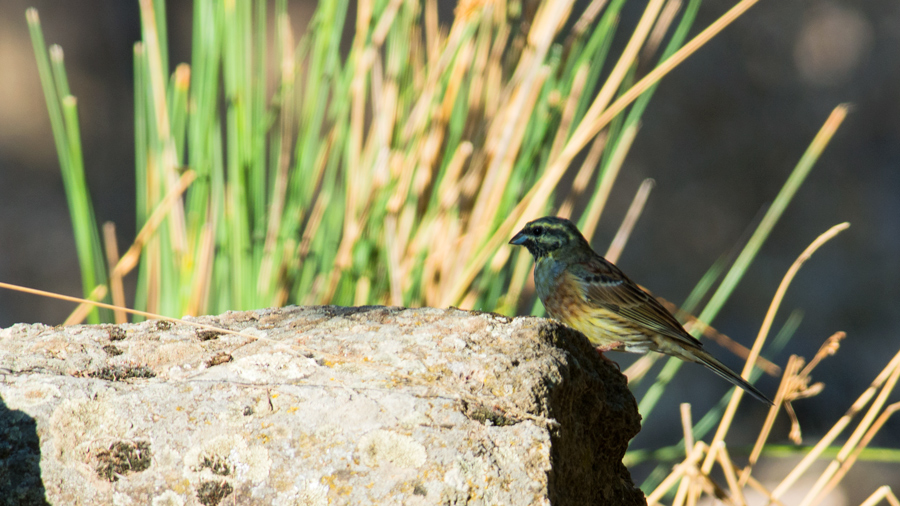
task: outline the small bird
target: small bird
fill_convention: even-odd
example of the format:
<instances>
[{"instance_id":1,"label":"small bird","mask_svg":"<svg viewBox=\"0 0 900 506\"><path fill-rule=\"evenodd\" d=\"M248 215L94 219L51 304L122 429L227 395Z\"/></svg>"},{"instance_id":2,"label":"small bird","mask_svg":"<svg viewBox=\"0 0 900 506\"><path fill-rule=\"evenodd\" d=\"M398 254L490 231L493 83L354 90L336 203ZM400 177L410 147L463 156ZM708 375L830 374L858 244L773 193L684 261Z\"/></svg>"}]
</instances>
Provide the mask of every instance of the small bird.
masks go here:
<instances>
[{"instance_id":1,"label":"small bird","mask_svg":"<svg viewBox=\"0 0 900 506\"><path fill-rule=\"evenodd\" d=\"M535 258L534 279L537 293L550 316L568 326L583 333L601 351L615 350L641 354L653 351L677 357L685 361L700 363L731 383L742 388L755 398L770 405L772 401L761 392L702 349L702 343L689 334L675 318L653 297L628 278L620 269L595 252L574 224L566 219L555 217L544 217L529 223L511 239L510 244L524 246Z\"/></svg>"}]
</instances>

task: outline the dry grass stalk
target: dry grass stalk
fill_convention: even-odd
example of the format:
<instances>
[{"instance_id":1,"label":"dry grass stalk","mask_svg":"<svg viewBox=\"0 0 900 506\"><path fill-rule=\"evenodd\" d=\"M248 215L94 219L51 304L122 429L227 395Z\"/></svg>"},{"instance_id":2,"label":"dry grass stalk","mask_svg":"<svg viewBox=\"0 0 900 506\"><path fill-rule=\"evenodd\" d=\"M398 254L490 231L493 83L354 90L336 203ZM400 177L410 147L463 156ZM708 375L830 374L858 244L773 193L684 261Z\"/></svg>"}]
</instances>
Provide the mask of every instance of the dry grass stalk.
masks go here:
<instances>
[{"instance_id":1,"label":"dry grass stalk","mask_svg":"<svg viewBox=\"0 0 900 506\"><path fill-rule=\"evenodd\" d=\"M693 435L693 424L691 410L691 405L688 403L682 403L680 406L680 411L682 426L684 443L685 455L686 458L690 457L690 449L694 448L695 443Z\"/></svg>"},{"instance_id":2,"label":"dry grass stalk","mask_svg":"<svg viewBox=\"0 0 900 506\"><path fill-rule=\"evenodd\" d=\"M581 34L585 32L591 24L593 24L595 19L608 2L608 0L592 0L592 1L585 10L582 15L575 24L573 28L573 36L576 34Z\"/></svg>"},{"instance_id":3,"label":"dry grass stalk","mask_svg":"<svg viewBox=\"0 0 900 506\"><path fill-rule=\"evenodd\" d=\"M690 453L683 462L676 465L673 470L660 484L657 488L646 497L648 506L659 504L659 500L670 491L672 487L682 479L687 474L689 469L696 468L696 465L701 459L708 448L704 442L698 440L695 444Z\"/></svg>"},{"instance_id":4,"label":"dry grass stalk","mask_svg":"<svg viewBox=\"0 0 900 506\"><path fill-rule=\"evenodd\" d=\"M800 424L791 404L794 400L811 397L820 393L823 388L821 383L810 385L811 373L824 357L834 355L839 347L839 343L846 335L842 332L838 332L828 338L820 348L811 362L804 367L804 360L797 356L791 356L789 360L775 399L776 406L784 406L787 414L791 420L791 428L789 436L794 443L798 444L802 443ZM761 430L750 456L748 465L742 472L741 482L745 484L753 465L757 462L776 419L779 410L770 410Z\"/></svg>"},{"instance_id":5,"label":"dry grass stalk","mask_svg":"<svg viewBox=\"0 0 900 506\"><path fill-rule=\"evenodd\" d=\"M214 228L210 223L206 223L201 226L197 258L197 269L191 292L187 313L190 315L197 315L201 314L201 310L207 306L213 269L213 262L215 254L215 241Z\"/></svg>"},{"instance_id":6,"label":"dry grass stalk","mask_svg":"<svg viewBox=\"0 0 900 506\"><path fill-rule=\"evenodd\" d=\"M264 340L272 342L276 342L261 336L222 328L210 325L202 324L195 321L173 318L147 312L117 306L87 299L78 298L30 288L2 282L0 282L0 288L2 288L49 298L82 304L90 306L114 310L120 310L130 314L138 315L150 319L158 319L225 333L238 335L256 340Z\"/></svg>"},{"instance_id":7,"label":"dry grass stalk","mask_svg":"<svg viewBox=\"0 0 900 506\"><path fill-rule=\"evenodd\" d=\"M784 503L777 498L772 495L772 492L763 485L757 480L754 477L750 476L747 481L747 485L760 494L768 501L767 505L784 506L789 506Z\"/></svg>"},{"instance_id":8,"label":"dry grass stalk","mask_svg":"<svg viewBox=\"0 0 900 506\"><path fill-rule=\"evenodd\" d=\"M873 437L896 411L900 409L900 403L893 403L885 408L878 418L867 431L856 446L843 462L839 460L834 461L822 476L820 480L828 477L828 481L809 504L817 504L823 500L841 481L856 461L862 451L866 448ZM840 469L834 470L832 469L840 462Z\"/></svg>"},{"instance_id":9,"label":"dry grass stalk","mask_svg":"<svg viewBox=\"0 0 900 506\"><path fill-rule=\"evenodd\" d=\"M733 463L728 453L724 442L720 442L716 448L717 454L717 460L723 471L729 488L731 500L738 506L746 506L746 500L743 493L743 489L738 480Z\"/></svg>"},{"instance_id":10,"label":"dry grass stalk","mask_svg":"<svg viewBox=\"0 0 900 506\"><path fill-rule=\"evenodd\" d=\"M590 171L591 175L595 173L607 144L609 138L608 131L604 130L592 141L584 160L579 170L579 175ZM596 215L597 211L595 210L595 215L587 215L583 229L589 238L592 234L587 233L588 227L592 227L591 232L596 228L596 224L599 220L599 215ZM559 216L569 217L574 206L574 197L568 209L566 209L565 201L559 212Z\"/></svg>"},{"instance_id":11,"label":"dry grass stalk","mask_svg":"<svg viewBox=\"0 0 900 506\"><path fill-rule=\"evenodd\" d=\"M704 451L707 456L711 453L718 455L724 446L720 443L719 448L712 450L702 442L696 442L694 449L685 461L678 465L673 472L648 498L648 506L657 503L659 498L666 493L676 482L680 483L671 506L696 505L703 493L715 498L724 503L730 505L738 504L729 495L727 490L716 482L707 474L702 472L698 465ZM733 466L731 466L732 478L734 477ZM669 486L664 490L659 490L665 485ZM657 497L657 491L662 494ZM724 458L728 458L726 453Z\"/></svg>"},{"instance_id":12,"label":"dry grass stalk","mask_svg":"<svg viewBox=\"0 0 900 506\"><path fill-rule=\"evenodd\" d=\"M809 468L843 431L854 417L872 400L878 390L882 388L891 376L896 374L900 367L900 352L898 352L867 388L838 421L804 457L773 491L772 495L777 498L783 495Z\"/></svg>"},{"instance_id":13,"label":"dry grass stalk","mask_svg":"<svg viewBox=\"0 0 900 506\"><path fill-rule=\"evenodd\" d=\"M632 202L620 227L610 244L605 256L610 262L616 263L618 260L642 212L651 191L656 183L653 179L645 179L641 184Z\"/></svg>"},{"instance_id":14,"label":"dry grass stalk","mask_svg":"<svg viewBox=\"0 0 900 506\"><path fill-rule=\"evenodd\" d=\"M556 158L566 142L568 134L571 130L578 104L584 90L588 75L589 67L583 63L575 73L570 94L566 99L560 120L560 124L550 150L549 159ZM566 202L571 206L571 201L576 199L585 189L593 171L584 171L584 164L575 179L572 189L573 191L566 196ZM559 216L569 216L564 213ZM566 207L565 202L561 209Z\"/></svg>"},{"instance_id":15,"label":"dry grass stalk","mask_svg":"<svg viewBox=\"0 0 900 506\"><path fill-rule=\"evenodd\" d=\"M163 69L162 56L155 17L155 8L152 0L139 0L142 22L147 25L143 31L143 45L149 65L150 82L153 99L153 106L159 138L164 147L161 159L151 157L147 165L160 164L161 170L158 172L165 175L165 188L172 188L178 185L179 177L176 170L179 165L175 147L175 141L172 136L168 107L166 84L166 70ZM187 235L183 202L178 198L171 206L169 213L171 250L179 255L185 253L187 248ZM176 73L177 80L182 86L186 85L187 67L180 66L180 75ZM153 182L148 182L148 188L154 188ZM148 170L148 177L157 172ZM156 202L155 198L148 202Z\"/></svg>"},{"instance_id":16,"label":"dry grass stalk","mask_svg":"<svg viewBox=\"0 0 900 506\"><path fill-rule=\"evenodd\" d=\"M75 325L81 323L93 309L91 302L103 299L107 295L108 290L106 285L97 285L91 293L89 297L76 307L76 308L67 318L63 323L63 325Z\"/></svg>"},{"instance_id":17,"label":"dry grass stalk","mask_svg":"<svg viewBox=\"0 0 900 506\"><path fill-rule=\"evenodd\" d=\"M588 237L593 236L615 181L631 145L635 138L640 127L639 123L634 123L624 129L616 146L612 153L606 170L609 174L605 176L592 201L585 213L586 217L581 231Z\"/></svg>"},{"instance_id":18,"label":"dry grass stalk","mask_svg":"<svg viewBox=\"0 0 900 506\"><path fill-rule=\"evenodd\" d=\"M900 368L895 368L886 381L881 391L858 425L839 452L819 478L799 506L810 506L819 502L829 490L835 486L846 473L847 469L855 462L855 457L865 446L874 434L894 411L897 407L890 407L882 413L882 409L888 397L893 391L900 376ZM874 425L880 412L884 418L878 426ZM869 431L874 428L874 432Z\"/></svg>"},{"instance_id":19,"label":"dry grass stalk","mask_svg":"<svg viewBox=\"0 0 900 506\"><path fill-rule=\"evenodd\" d=\"M777 409L771 409L768 414L755 443L748 460L748 465L743 469L740 480L741 485L746 484L750 477L752 468L758 461L759 457L770 434L779 410ZM790 357L778 389L774 400L775 406L780 406L784 404L784 400L795 383L793 379L803 365L803 358L794 355Z\"/></svg>"},{"instance_id":20,"label":"dry grass stalk","mask_svg":"<svg viewBox=\"0 0 900 506\"><path fill-rule=\"evenodd\" d=\"M126 304L122 276L115 273L113 267L119 262L119 254L115 230L115 224L112 222L106 222L103 226L103 233L105 249L107 260L107 268L112 273L110 277L109 284L114 305L124 307ZM114 312L115 324L127 323L127 317L125 313L119 309Z\"/></svg>"},{"instance_id":21,"label":"dry grass stalk","mask_svg":"<svg viewBox=\"0 0 900 506\"><path fill-rule=\"evenodd\" d=\"M759 333L743 370L742 377L748 378L752 368L761 351L762 346L767 337L776 313L791 282L800 268L811 256L817 249L839 233L849 227L849 223L843 223L833 227L821 235L808 246L795 261L788 270L778 288L765 317ZM728 405L711 443L713 446L723 440L729 429L743 395L743 389L734 389L731 400ZM713 463L712 457L708 455L702 467L704 473L709 473ZM777 405L770 407L771 410L778 409Z\"/></svg>"},{"instance_id":22,"label":"dry grass stalk","mask_svg":"<svg viewBox=\"0 0 900 506\"><path fill-rule=\"evenodd\" d=\"M887 500L891 506L900 506L900 501L892 491L890 487L885 485L880 487L862 503L859 506L874 506L883 500Z\"/></svg>"},{"instance_id":23,"label":"dry grass stalk","mask_svg":"<svg viewBox=\"0 0 900 506\"><path fill-rule=\"evenodd\" d=\"M650 34L647 43L643 49L641 57L642 61L649 61L652 56L656 53L664 37L675 18L682 5L681 0L668 0L659 17L656 24Z\"/></svg>"},{"instance_id":24,"label":"dry grass stalk","mask_svg":"<svg viewBox=\"0 0 900 506\"><path fill-rule=\"evenodd\" d=\"M122 257L113 270L111 276L125 276L136 266L140 257L144 251L145 246L153 237L157 229L164 219L172 217L172 211L181 204L181 197L196 177L196 172L188 170L181 175L176 184L172 185L165 196L156 207L144 225L138 233L132 245Z\"/></svg>"},{"instance_id":25,"label":"dry grass stalk","mask_svg":"<svg viewBox=\"0 0 900 506\"><path fill-rule=\"evenodd\" d=\"M623 373L628 379L629 383L633 382L644 377L658 360L658 356L655 354L645 354L632 363Z\"/></svg>"}]
</instances>

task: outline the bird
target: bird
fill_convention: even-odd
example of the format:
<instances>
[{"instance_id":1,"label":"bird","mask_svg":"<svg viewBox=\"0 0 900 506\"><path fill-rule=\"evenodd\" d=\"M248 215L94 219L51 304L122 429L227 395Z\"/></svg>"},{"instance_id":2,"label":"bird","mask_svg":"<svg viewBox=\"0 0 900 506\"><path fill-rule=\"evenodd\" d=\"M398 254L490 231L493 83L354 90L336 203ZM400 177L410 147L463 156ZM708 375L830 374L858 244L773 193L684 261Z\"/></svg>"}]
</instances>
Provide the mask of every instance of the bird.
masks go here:
<instances>
[{"instance_id":1,"label":"bird","mask_svg":"<svg viewBox=\"0 0 900 506\"><path fill-rule=\"evenodd\" d=\"M584 334L600 352L612 350L644 354L651 351L677 357L682 360L701 364L729 382L743 389L755 398L771 406L773 402L760 391L704 350L702 343L688 333L673 315L649 293L631 280L616 266L595 252L573 222L564 218L548 216L530 222L510 240L509 244L525 247L535 259L534 280L537 294L550 317Z\"/></svg>"}]
</instances>

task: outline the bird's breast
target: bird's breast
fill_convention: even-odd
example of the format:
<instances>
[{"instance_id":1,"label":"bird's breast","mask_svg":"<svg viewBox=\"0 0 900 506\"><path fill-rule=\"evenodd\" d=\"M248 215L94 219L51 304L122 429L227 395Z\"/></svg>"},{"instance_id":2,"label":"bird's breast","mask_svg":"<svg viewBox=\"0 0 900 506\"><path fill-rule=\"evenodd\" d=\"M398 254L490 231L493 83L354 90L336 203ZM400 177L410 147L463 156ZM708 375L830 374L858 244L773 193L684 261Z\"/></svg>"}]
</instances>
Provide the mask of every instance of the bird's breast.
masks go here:
<instances>
[{"instance_id":1,"label":"bird's breast","mask_svg":"<svg viewBox=\"0 0 900 506\"><path fill-rule=\"evenodd\" d=\"M535 266L535 284L537 293L549 315L553 318L573 327L578 327L577 321L588 310L581 286L571 273L566 272L566 264L552 259L544 259Z\"/></svg>"}]
</instances>

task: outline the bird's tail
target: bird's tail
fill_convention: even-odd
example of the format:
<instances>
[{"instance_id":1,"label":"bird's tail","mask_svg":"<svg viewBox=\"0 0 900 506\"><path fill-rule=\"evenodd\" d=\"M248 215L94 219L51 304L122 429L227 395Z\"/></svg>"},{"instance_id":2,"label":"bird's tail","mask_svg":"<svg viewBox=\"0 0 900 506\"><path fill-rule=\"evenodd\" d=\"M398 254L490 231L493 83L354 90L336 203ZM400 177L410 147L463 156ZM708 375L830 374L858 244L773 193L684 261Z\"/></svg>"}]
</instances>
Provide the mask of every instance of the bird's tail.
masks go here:
<instances>
[{"instance_id":1,"label":"bird's tail","mask_svg":"<svg viewBox=\"0 0 900 506\"><path fill-rule=\"evenodd\" d=\"M737 374L728 368L708 353L701 349L691 350L690 356L690 360L700 363L721 377L744 390L749 394L760 401L772 406L773 402L760 391Z\"/></svg>"}]
</instances>

